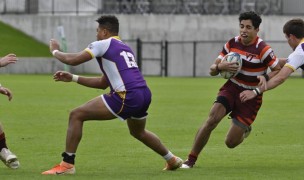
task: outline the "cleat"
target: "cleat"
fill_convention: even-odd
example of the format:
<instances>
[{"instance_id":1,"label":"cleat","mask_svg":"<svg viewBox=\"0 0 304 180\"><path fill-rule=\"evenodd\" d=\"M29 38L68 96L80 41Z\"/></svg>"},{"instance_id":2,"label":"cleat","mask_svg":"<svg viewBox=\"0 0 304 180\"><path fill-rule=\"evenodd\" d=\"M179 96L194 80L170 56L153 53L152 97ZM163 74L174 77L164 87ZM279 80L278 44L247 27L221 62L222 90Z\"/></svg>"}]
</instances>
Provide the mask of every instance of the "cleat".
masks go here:
<instances>
[{"instance_id":1,"label":"cleat","mask_svg":"<svg viewBox=\"0 0 304 180\"><path fill-rule=\"evenodd\" d=\"M196 162L192 162L187 159L182 165L180 168L184 169L188 169L193 168L193 167L195 163Z\"/></svg>"},{"instance_id":2,"label":"cleat","mask_svg":"<svg viewBox=\"0 0 304 180\"><path fill-rule=\"evenodd\" d=\"M248 127L245 131L243 135L243 138L246 138L250 135L252 128L253 127L249 126Z\"/></svg>"},{"instance_id":3,"label":"cleat","mask_svg":"<svg viewBox=\"0 0 304 180\"><path fill-rule=\"evenodd\" d=\"M175 156L171 158L171 159L167 161L166 166L163 170L175 170L181 167L181 166L183 162L184 161L180 158Z\"/></svg>"},{"instance_id":4,"label":"cleat","mask_svg":"<svg viewBox=\"0 0 304 180\"><path fill-rule=\"evenodd\" d=\"M20 164L18 160L16 155L12 153L9 149L5 148L3 148L0 153L0 158L3 163L8 167L12 169L16 169L19 168Z\"/></svg>"},{"instance_id":5,"label":"cleat","mask_svg":"<svg viewBox=\"0 0 304 180\"><path fill-rule=\"evenodd\" d=\"M76 170L75 171L75 166L72 164L67 163L63 161L58 165L54 166L52 169L42 172L43 175L56 175L71 174L75 174Z\"/></svg>"}]
</instances>

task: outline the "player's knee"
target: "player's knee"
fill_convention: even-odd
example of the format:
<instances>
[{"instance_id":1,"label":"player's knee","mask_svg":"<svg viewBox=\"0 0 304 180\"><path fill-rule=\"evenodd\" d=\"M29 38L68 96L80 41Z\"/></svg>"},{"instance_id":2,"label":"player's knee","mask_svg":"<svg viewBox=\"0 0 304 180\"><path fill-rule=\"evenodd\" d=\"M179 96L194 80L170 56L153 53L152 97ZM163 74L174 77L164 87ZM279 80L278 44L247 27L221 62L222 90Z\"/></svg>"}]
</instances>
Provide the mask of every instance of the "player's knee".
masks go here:
<instances>
[{"instance_id":1,"label":"player's knee","mask_svg":"<svg viewBox=\"0 0 304 180\"><path fill-rule=\"evenodd\" d=\"M226 138L225 143L227 147L231 149L234 148L240 144L240 143L232 139Z\"/></svg>"},{"instance_id":2,"label":"player's knee","mask_svg":"<svg viewBox=\"0 0 304 180\"><path fill-rule=\"evenodd\" d=\"M78 120L82 119L82 115L81 111L77 110L78 109L74 109L70 112L69 117L69 119L72 120Z\"/></svg>"}]
</instances>

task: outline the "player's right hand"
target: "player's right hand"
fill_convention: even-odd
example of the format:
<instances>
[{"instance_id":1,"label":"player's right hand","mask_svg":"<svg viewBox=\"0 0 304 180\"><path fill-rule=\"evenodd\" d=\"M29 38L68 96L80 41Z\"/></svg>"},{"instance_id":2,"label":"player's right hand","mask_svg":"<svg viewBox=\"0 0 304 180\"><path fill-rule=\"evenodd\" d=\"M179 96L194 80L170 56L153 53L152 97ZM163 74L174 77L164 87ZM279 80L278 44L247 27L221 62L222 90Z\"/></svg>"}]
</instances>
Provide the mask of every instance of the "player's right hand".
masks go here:
<instances>
[{"instance_id":1,"label":"player's right hand","mask_svg":"<svg viewBox=\"0 0 304 180\"><path fill-rule=\"evenodd\" d=\"M71 73L64 71L58 71L53 75L53 79L56 81L71 82L72 80L73 75Z\"/></svg>"},{"instance_id":2,"label":"player's right hand","mask_svg":"<svg viewBox=\"0 0 304 180\"><path fill-rule=\"evenodd\" d=\"M2 67L7 66L7 65L12 63L16 63L18 59L15 54L9 54L4 57L0 59L0 67Z\"/></svg>"},{"instance_id":3,"label":"player's right hand","mask_svg":"<svg viewBox=\"0 0 304 180\"><path fill-rule=\"evenodd\" d=\"M5 95L8 96L9 102L11 100L13 96L11 91L7 88L1 86L0 89L0 93Z\"/></svg>"}]
</instances>

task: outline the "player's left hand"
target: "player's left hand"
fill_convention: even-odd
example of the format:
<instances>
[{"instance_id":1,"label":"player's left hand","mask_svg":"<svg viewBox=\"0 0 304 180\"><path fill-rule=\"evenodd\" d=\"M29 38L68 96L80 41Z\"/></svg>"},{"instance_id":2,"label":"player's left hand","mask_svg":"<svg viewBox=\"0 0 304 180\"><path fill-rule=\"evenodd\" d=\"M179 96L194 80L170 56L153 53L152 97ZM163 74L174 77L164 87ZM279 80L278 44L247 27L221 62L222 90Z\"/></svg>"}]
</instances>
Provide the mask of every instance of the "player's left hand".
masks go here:
<instances>
[{"instance_id":1,"label":"player's left hand","mask_svg":"<svg viewBox=\"0 0 304 180\"><path fill-rule=\"evenodd\" d=\"M71 82L72 80L73 75L71 73L64 71L58 71L53 75L53 79L56 81Z\"/></svg>"},{"instance_id":2,"label":"player's left hand","mask_svg":"<svg viewBox=\"0 0 304 180\"><path fill-rule=\"evenodd\" d=\"M53 39L51 39L50 42L49 46L51 54L54 50L59 50L60 48L60 46L57 40Z\"/></svg>"},{"instance_id":3,"label":"player's left hand","mask_svg":"<svg viewBox=\"0 0 304 180\"><path fill-rule=\"evenodd\" d=\"M11 91L7 88L1 86L0 89L0 93L5 95L8 96L8 100L10 101L11 100L13 96Z\"/></svg>"},{"instance_id":4,"label":"player's left hand","mask_svg":"<svg viewBox=\"0 0 304 180\"><path fill-rule=\"evenodd\" d=\"M246 90L240 93L240 99L243 104L245 102L252 99L257 96L252 90Z\"/></svg>"}]
</instances>

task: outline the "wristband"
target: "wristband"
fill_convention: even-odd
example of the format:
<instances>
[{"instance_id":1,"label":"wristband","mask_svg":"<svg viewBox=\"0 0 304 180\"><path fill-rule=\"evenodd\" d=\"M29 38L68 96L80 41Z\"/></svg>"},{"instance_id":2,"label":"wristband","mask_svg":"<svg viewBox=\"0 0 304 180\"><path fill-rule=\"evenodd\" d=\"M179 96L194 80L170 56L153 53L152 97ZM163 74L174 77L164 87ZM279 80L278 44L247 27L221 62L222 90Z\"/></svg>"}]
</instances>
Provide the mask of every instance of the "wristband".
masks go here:
<instances>
[{"instance_id":1,"label":"wristband","mask_svg":"<svg viewBox=\"0 0 304 180\"><path fill-rule=\"evenodd\" d=\"M57 48L56 50L54 50L52 51L52 55L55 56L55 53L59 51Z\"/></svg>"},{"instance_id":2,"label":"wristband","mask_svg":"<svg viewBox=\"0 0 304 180\"><path fill-rule=\"evenodd\" d=\"M78 82L79 76L78 75L74 75L73 73L72 78L73 83L74 82Z\"/></svg>"},{"instance_id":3,"label":"wristband","mask_svg":"<svg viewBox=\"0 0 304 180\"><path fill-rule=\"evenodd\" d=\"M258 96L259 94L260 96L261 92L259 88L255 88L255 91L256 89Z\"/></svg>"},{"instance_id":4,"label":"wristband","mask_svg":"<svg viewBox=\"0 0 304 180\"><path fill-rule=\"evenodd\" d=\"M266 74L263 75L267 82L269 80L269 76Z\"/></svg>"},{"instance_id":5,"label":"wristband","mask_svg":"<svg viewBox=\"0 0 304 180\"><path fill-rule=\"evenodd\" d=\"M253 92L257 95L260 95L261 93L260 89L259 88L255 88L254 90L253 88Z\"/></svg>"}]
</instances>

